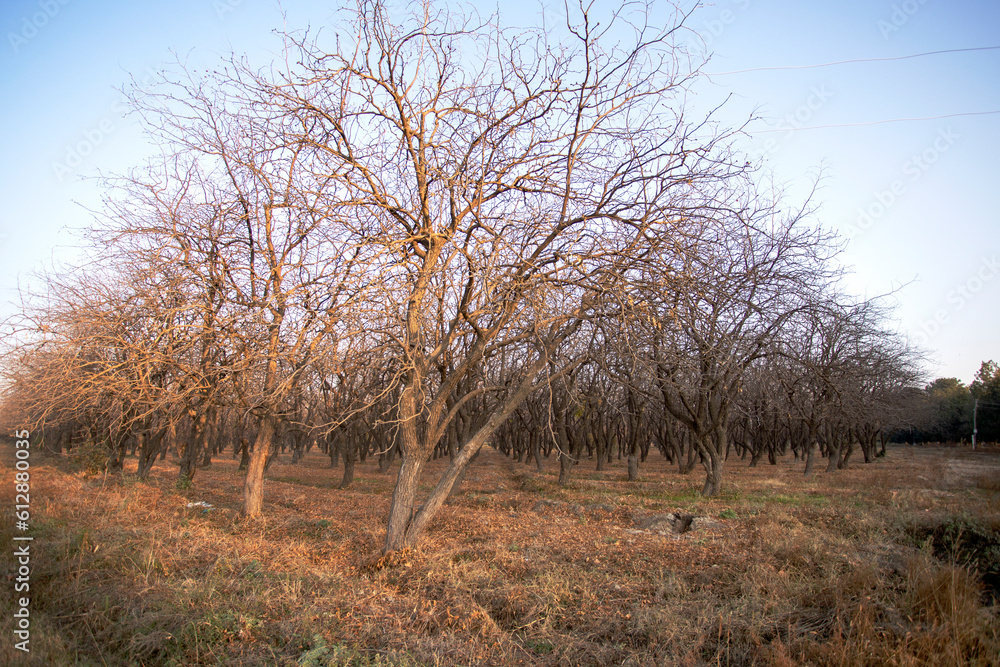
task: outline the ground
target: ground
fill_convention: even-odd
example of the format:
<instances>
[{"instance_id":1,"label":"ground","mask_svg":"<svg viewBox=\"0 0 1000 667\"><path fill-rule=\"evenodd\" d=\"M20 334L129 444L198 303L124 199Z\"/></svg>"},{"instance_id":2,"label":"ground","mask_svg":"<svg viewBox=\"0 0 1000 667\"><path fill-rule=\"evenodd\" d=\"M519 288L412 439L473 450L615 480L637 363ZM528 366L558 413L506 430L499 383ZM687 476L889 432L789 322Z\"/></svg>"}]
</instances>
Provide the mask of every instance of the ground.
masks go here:
<instances>
[{"instance_id":1,"label":"ground","mask_svg":"<svg viewBox=\"0 0 1000 667\"><path fill-rule=\"evenodd\" d=\"M623 460L600 473L586 460L575 468L568 488L557 485L558 463L547 460L544 474L487 449L472 466L460 492L444 507L417 548L383 557L381 549L395 469L381 475L372 461L358 465L356 481L348 490L337 490L341 473L318 451L292 466L285 455L268 471L263 518L248 521L238 516L243 476L227 456L198 471L191 488L176 488L176 465L159 461L148 484L134 478L135 459L129 459L123 476L88 473L88 457L31 455L31 649L27 657L14 651L10 638L0 644L0 663L160 665L594 665L1000 664L1000 623L996 605L1000 568L1000 451L898 446L883 460L804 478L803 463L786 456L775 466L728 460L722 494L710 499L700 498L700 469L685 477L655 453L640 469L640 481L628 483ZM13 507L14 448L4 445L5 482L0 499ZM12 620L16 565L5 547L8 585L4 621ZM5 512L0 540L13 545L12 512ZM430 462L424 492L447 462Z\"/></svg>"}]
</instances>

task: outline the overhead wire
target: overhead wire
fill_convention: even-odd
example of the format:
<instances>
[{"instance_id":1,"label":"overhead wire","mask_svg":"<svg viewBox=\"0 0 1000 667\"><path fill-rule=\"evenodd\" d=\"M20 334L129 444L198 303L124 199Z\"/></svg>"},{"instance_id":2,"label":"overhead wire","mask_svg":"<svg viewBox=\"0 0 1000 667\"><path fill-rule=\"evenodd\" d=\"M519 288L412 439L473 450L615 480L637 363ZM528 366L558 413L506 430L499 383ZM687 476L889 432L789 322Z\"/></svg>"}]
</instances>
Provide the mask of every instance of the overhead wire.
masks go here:
<instances>
[{"instance_id":1,"label":"overhead wire","mask_svg":"<svg viewBox=\"0 0 1000 667\"><path fill-rule=\"evenodd\" d=\"M850 59L809 65L773 66L752 68L723 72L703 73L704 76L720 76L759 71L809 69L819 68L851 63L874 62L902 60L941 54L993 50L1000 50L1000 45L995 46L975 47L940 50L900 56L873 58Z\"/></svg>"},{"instance_id":2,"label":"overhead wire","mask_svg":"<svg viewBox=\"0 0 1000 667\"><path fill-rule=\"evenodd\" d=\"M873 121L821 125L797 127L789 127L758 130L746 130L746 133L751 134L821 129L828 128L851 127L873 125L900 122L932 120L955 117L1000 114L1000 110L990 110L992 111L970 112L963 112L930 116L898 118Z\"/></svg>"},{"instance_id":3,"label":"overhead wire","mask_svg":"<svg viewBox=\"0 0 1000 667\"><path fill-rule=\"evenodd\" d=\"M849 59L809 65L772 66L703 74L709 77L761 71L810 69L853 63L895 61L949 53L969 52L993 50L1000 50L1000 45L992 46L938 50L898 56L874 58ZM999 114L1000 110L989 111L963 112L930 116L896 118L862 122L830 124L810 126L777 128L758 130L747 130L747 134L754 134L808 130L845 127L854 127L913 121L935 120L955 117Z\"/></svg>"}]
</instances>

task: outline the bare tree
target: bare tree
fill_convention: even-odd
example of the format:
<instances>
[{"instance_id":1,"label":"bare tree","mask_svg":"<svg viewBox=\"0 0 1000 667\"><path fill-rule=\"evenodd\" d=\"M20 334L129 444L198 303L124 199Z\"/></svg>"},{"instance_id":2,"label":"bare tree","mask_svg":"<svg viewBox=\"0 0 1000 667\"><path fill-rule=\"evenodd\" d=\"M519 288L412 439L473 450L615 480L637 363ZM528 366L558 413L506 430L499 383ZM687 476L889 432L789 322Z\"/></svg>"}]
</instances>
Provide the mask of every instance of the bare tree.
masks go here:
<instances>
[{"instance_id":1,"label":"bare tree","mask_svg":"<svg viewBox=\"0 0 1000 667\"><path fill-rule=\"evenodd\" d=\"M831 275L826 262L833 248L830 235L810 223L806 207L782 215L776 197L763 195L749 179L734 183L732 178L702 200L702 205L677 226L674 236L663 243L664 251L650 262L641 280L626 338L637 358L644 359L655 379L664 409L688 428L706 471L703 495L714 495L720 490L724 463L730 447L729 431L733 405L742 388L744 376L756 361L772 353L794 314L806 308Z\"/></svg>"},{"instance_id":2,"label":"bare tree","mask_svg":"<svg viewBox=\"0 0 1000 667\"><path fill-rule=\"evenodd\" d=\"M603 467L615 454L626 458L632 480L653 441L685 471L699 458L706 469L705 494L718 493L739 391L756 362L774 353L775 345L831 272L825 262L829 237L808 223L806 210L780 215L777 196L764 196L749 169L710 121L685 118L685 86L697 69L676 42L686 16L674 6L630 4L608 10L581 3L566 7L563 25L523 30L426 0L400 21L378 0L358 0L331 46L308 34L285 34L284 62L258 70L238 58L207 74L179 70L132 99L164 153L161 162L115 182L99 238L118 253L123 268L107 294L94 291L58 307L60 345L49 346L41 318L13 376L63 377L60 393L43 406L37 394L18 393L34 410L100 425L120 455L130 426L143 438L143 468L166 442L182 440L181 477L190 480L200 455L210 457L226 424L244 423L253 440L234 443L245 462L244 513L262 511L264 470L281 446L291 445L295 460L314 437L322 438L332 461L343 459L346 487L357 459L378 452L383 471L397 452L402 458L387 522L386 552L415 544L481 448L505 434L501 426L516 413L539 432L498 445L541 466L541 455L557 454L564 484L574 463L588 453ZM426 499L417 496L427 460L446 455L450 463ZM104 315L85 333L87 307Z\"/></svg>"},{"instance_id":3,"label":"bare tree","mask_svg":"<svg viewBox=\"0 0 1000 667\"><path fill-rule=\"evenodd\" d=\"M464 467L529 394L568 372L582 360L569 338L588 335L587 320L612 311L602 286L610 272L645 239L643 230L669 217L674 183L715 176L711 139L699 142L683 119L680 95L691 70L671 40L682 24L679 14L664 28L648 24L649 12L627 7L597 17L597 10L583 5L569 10L564 31L522 30L451 13L430 2L421 3L409 20L393 23L380 2L363 1L333 53L301 38L297 58L306 68L272 90L284 98L283 112L296 118L317 153L316 164L338 184L338 193L354 207L353 237L378 250L374 270L380 281L383 312L371 312L371 327L383 333L387 355L398 360L398 415L403 459L388 520L386 551L414 544L446 497ZM415 512L417 484L424 466L465 404L480 401L481 426L467 437L429 498Z\"/></svg>"}]
</instances>

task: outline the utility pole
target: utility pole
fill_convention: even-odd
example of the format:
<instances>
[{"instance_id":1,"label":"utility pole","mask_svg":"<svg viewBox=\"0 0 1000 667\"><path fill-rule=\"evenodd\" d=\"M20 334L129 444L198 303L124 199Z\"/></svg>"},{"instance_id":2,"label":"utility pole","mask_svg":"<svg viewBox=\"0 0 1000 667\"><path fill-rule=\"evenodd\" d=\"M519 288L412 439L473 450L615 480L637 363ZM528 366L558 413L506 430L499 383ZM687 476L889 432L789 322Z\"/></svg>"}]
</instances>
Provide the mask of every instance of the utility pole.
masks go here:
<instances>
[{"instance_id":1,"label":"utility pole","mask_svg":"<svg viewBox=\"0 0 1000 667\"><path fill-rule=\"evenodd\" d=\"M974 451L976 447L977 425L978 397L976 398L974 404L974 417L973 422L972 445L972 450Z\"/></svg>"}]
</instances>

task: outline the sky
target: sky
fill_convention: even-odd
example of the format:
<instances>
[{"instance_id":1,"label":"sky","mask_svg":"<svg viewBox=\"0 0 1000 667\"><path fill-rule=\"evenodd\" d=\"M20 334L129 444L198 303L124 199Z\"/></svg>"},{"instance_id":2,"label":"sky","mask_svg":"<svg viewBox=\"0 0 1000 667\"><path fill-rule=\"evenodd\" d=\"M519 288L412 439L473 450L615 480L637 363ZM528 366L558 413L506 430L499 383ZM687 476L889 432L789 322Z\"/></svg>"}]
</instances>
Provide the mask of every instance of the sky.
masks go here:
<instances>
[{"instance_id":1,"label":"sky","mask_svg":"<svg viewBox=\"0 0 1000 667\"><path fill-rule=\"evenodd\" d=\"M1000 188L1000 53L1000 45L1000 3L995 0L846 0L838 3L722 0L695 8L687 20L686 45L710 57L690 92L693 109L708 109L725 100L719 119L746 128L741 147L762 161L786 189L790 207L804 199L818 176L816 219L849 239L839 260L850 269L846 287L861 298L891 294L898 330L928 353L927 377L957 377L968 384L983 360L1000 359L1000 214L995 197ZM279 55L278 28L333 31L339 18L335 3L313 0L175 0L171 2L127 2L116 0L5 0L0 5L0 134L3 150L0 179L0 317L19 308L17 287L39 284L32 272L54 269L81 258L76 230L87 226L101 202L100 174L113 175L139 165L153 149L128 112L121 89L132 81L149 81L156 71L180 59L193 67L213 66L235 52L262 66ZM562 6L557 0L514 0L499 7L522 24ZM404 0L389 0L390 9L404 5ZM488 13L498 6L476 1Z\"/></svg>"}]
</instances>

